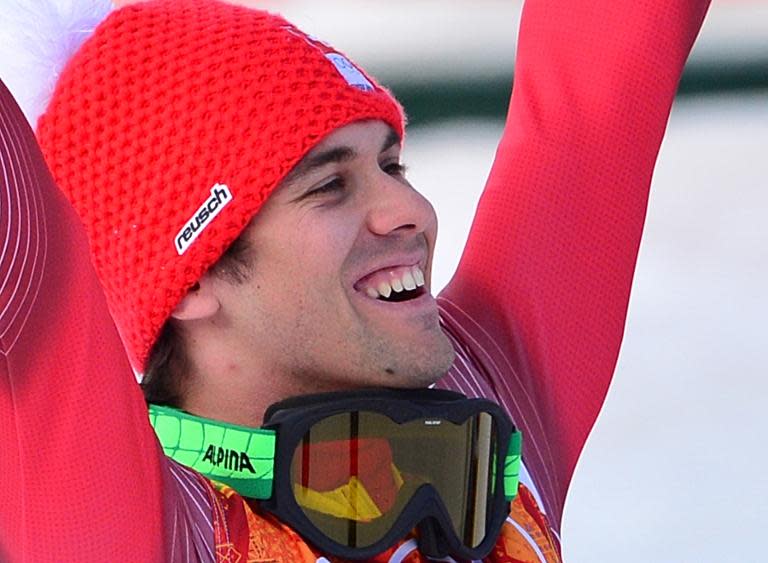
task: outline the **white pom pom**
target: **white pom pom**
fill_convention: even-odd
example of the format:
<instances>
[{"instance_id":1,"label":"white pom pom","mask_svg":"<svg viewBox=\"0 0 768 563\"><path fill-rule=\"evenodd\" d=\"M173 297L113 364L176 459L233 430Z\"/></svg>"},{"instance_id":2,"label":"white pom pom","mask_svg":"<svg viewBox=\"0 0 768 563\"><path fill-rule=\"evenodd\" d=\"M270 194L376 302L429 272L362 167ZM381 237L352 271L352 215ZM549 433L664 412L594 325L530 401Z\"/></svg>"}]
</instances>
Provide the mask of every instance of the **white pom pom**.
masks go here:
<instances>
[{"instance_id":1,"label":"white pom pom","mask_svg":"<svg viewBox=\"0 0 768 563\"><path fill-rule=\"evenodd\" d=\"M0 77L15 97L33 127L47 106L59 76L67 62L82 43L90 36L94 29L106 16L112 8L110 0L4 0L0 13Z\"/></svg>"}]
</instances>

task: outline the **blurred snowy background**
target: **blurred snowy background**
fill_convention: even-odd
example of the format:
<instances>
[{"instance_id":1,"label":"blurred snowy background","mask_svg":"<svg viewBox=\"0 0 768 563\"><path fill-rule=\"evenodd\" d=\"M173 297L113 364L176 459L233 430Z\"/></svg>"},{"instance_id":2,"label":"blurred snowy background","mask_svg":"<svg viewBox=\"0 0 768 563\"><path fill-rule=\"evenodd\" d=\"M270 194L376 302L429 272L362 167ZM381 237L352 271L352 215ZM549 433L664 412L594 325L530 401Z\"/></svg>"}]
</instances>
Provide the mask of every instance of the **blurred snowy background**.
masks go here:
<instances>
[{"instance_id":1,"label":"blurred snowy background","mask_svg":"<svg viewBox=\"0 0 768 563\"><path fill-rule=\"evenodd\" d=\"M768 284L768 2L715 2L690 61L658 161L620 361L608 399L579 464L567 504L563 534L565 560L570 563L767 562L764 532L768 524L768 477L766 470L768 368L766 364L768 301L761 293ZM520 2L488 0L455 2L388 0L357 2L293 0L266 4L345 51L389 85L403 99L412 119L406 154L412 182L435 203L441 223L436 262L436 288L447 282L455 267L501 131L513 67Z\"/></svg>"}]
</instances>

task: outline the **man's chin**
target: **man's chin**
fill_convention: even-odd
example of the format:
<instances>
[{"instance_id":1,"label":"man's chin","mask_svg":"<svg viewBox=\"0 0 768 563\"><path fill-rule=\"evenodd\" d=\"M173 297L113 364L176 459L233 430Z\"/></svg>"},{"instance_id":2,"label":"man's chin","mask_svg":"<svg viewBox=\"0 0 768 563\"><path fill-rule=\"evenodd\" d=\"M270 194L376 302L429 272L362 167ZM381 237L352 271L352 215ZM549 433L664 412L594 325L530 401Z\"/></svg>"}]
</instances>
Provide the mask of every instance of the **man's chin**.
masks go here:
<instances>
[{"instance_id":1,"label":"man's chin","mask_svg":"<svg viewBox=\"0 0 768 563\"><path fill-rule=\"evenodd\" d=\"M415 361L409 366L402 366L397 369L389 368L385 370L388 376L388 386L398 388L420 388L427 387L436 383L446 374L453 364L456 354L446 337L445 342L428 357L422 357Z\"/></svg>"}]
</instances>

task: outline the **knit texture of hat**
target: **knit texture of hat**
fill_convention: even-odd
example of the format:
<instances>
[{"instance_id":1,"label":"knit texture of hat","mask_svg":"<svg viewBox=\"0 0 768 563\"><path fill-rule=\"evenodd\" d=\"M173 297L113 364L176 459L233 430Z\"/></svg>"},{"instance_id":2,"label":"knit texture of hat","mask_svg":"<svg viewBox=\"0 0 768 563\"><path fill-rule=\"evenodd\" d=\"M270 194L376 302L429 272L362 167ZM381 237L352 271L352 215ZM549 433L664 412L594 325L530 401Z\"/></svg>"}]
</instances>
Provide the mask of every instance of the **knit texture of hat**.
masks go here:
<instances>
[{"instance_id":1,"label":"knit texture of hat","mask_svg":"<svg viewBox=\"0 0 768 563\"><path fill-rule=\"evenodd\" d=\"M216 262L294 165L316 144L336 128L364 119L381 119L403 136L403 109L388 92L331 46L309 37L279 16L210 0L155 0L116 10L105 19L66 65L47 110L38 123L38 139L57 183L75 206L87 229L93 261L134 367L142 371L162 326L190 287Z\"/></svg>"}]
</instances>

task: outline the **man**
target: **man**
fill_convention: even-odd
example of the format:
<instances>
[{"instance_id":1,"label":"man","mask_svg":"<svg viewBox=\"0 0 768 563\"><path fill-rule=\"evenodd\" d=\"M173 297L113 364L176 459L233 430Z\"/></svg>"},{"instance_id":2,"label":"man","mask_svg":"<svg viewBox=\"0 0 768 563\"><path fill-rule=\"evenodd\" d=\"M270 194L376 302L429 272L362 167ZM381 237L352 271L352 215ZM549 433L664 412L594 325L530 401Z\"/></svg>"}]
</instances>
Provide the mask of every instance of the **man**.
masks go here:
<instances>
[{"instance_id":1,"label":"man","mask_svg":"<svg viewBox=\"0 0 768 563\"><path fill-rule=\"evenodd\" d=\"M515 90L503 142L458 273L436 304L429 294L429 274L437 224L431 206L408 184L399 158L404 129L401 111L390 95L343 55L278 18L209 1L180 2L161 0L119 10L102 23L69 63L38 126L39 139L55 178L86 224L93 259L115 321L135 367L144 372L148 397L207 419L257 427L267 406L281 399L321 391L375 387L421 387L433 383L500 401L525 434L524 460L533 474L513 503L511 515L488 561L554 561L560 558L555 536L573 466L603 399L617 355L652 167L680 72L707 5L635 6L630 2L560 11L554 2L528 3L521 30ZM119 465L110 480L145 489L146 510L107 487L107 501L124 503L159 530L146 539L145 552L157 556L164 543L167 558L313 561L323 555L285 526L224 486L218 489L152 454L132 472ZM96 417L111 436L134 427L139 440L106 448L136 461L152 450L136 399L115 367L99 374L76 346L72 351L95 386L109 388L101 403L123 401L129 408ZM415 542L404 537L375 560L421 561ZM78 403L72 398L58 422L71 422ZM97 546L109 532L98 522L90 534ZM62 501L78 493L74 484L59 491ZM10 529L0 538L18 538L29 532ZM114 342L109 340L105 355L114 360ZM83 437L102 443L95 429ZM26 552L10 541L9 554Z\"/></svg>"}]
</instances>

